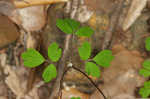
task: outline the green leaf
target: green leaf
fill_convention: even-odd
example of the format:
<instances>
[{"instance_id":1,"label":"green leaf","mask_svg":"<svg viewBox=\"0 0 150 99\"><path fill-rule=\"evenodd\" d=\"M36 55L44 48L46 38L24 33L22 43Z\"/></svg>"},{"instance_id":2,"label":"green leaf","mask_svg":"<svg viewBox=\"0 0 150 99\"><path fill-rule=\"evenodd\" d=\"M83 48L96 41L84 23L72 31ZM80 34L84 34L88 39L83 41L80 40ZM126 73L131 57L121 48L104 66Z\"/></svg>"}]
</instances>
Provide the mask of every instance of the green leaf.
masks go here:
<instances>
[{"instance_id":1,"label":"green leaf","mask_svg":"<svg viewBox=\"0 0 150 99\"><path fill-rule=\"evenodd\" d=\"M89 37L94 33L93 29L90 28L90 27L84 26L86 27L81 27L75 34L79 36L82 36Z\"/></svg>"},{"instance_id":2,"label":"green leaf","mask_svg":"<svg viewBox=\"0 0 150 99\"><path fill-rule=\"evenodd\" d=\"M148 98L148 97L150 94L150 89L143 87L145 88L140 88L139 93L142 97L143 98Z\"/></svg>"},{"instance_id":3,"label":"green leaf","mask_svg":"<svg viewBox=\"0 0 150 99\"><path fill-rule=\"evenodd\" d=\"M97 64L103 67L109 67L111 62L114 58L114 56L112 56L112 51L108 50L104 50L100 52L93 58L93 59Z\"/></svg>"},{"instance_id":4,"label":"green leaf","mask_svg":"<svg viewBox=\"0 0 150 99\"><path fill-rule=\"evenodd\" d=\"M79 28L80 24L79 22L72 19L65 18L67 19L64 19L69 25L71 27L73 32L74 32Z\"/></svg>"},{"instance_id":5,"label":"green leaf","mask_svg":"<svg viewBox=\"0 0 150 99\"><path fill-rule=\"evenodd\" d=\"M149 88L150 90L150 81L146 81L145 83L144 81L144 86L145 88Z\"/></svg>"},{"instance_id":6,"label":"green leaf","mask_svg":"<svg viewBox=\"0 0 150 99\"><path fill-rule=\"evenodd\" d=\"M31 48L29 49L25 52L21 54L23 55L21 55L24 62L24 66L31 68L33 68L38 66L44 62L45 60L43 56L37 51L34 49Z\"/></svg>"},{"instance_id":7,"label":"green leaf","mask_svg":"<svg viewBox=\"0 0 150 99\"><path fill-rule=\"evenodd\" d=\"M59 29L65 33L69 34L73 33L72 29L68 23L62 19L57 19L56 24L56 25Z\"/></svg>"},{"instance_id":8,"label":"green leaf","mask_svg":"<svg viewBox=\"0 0 150 99\"><path fill-rule=\"evenodd\" d=\"M99 67L95 64L91 62L87 62L85 65L85 71L86 71L88 75L90 75L94 77L100 77L100 72Z\"/></svg>"},{"instance_id":9,"label":"green leaf","mask_svg":"<svg viewBox=\"0 0 150 99\"><path fill-rule=\"evenodd\" d=\"M150 71L146 69L140 69L139 74L145 76L143 77L147 77L150 76Z\"/></svg>"},{"instance_id":10,"label":"green leaf","mask_svg":"<svg viewBox=\"0 0 150 99\"><path fill-rule=\"evenodd\" d=\"M142 65L143 65L144 68L150 70L150 60L145 60Z\"/></svg>"},{"instance_id":11,"label":"green leaf","mask_svg":"<svg viewBox=\"0 0 150 99\"><path fill-rule=\"evenodd\" d=\"M57 62L60 58L62 53L62 49L58 47L60 46L55 42L53 42L48 48L48 57L52 60L50 61Z\"/></svg>"},{"instance_id":12,"label":"green leaf","mask_svg":"<svg viewBox=\"0 0 150 99\"><path fill-rule=\"evenodd\" d=\"M82 99L79 97L71 97L71 99Z\"/></svg>"},{"instance_id":13,"label":"green leaf","mask_svg":"<svg viewBox=\"0 0 150 99\"><path fill-rule=\"evenodd\" d=\"M86 60L90 57L91 53L91 44L90 46L89 41L88 43L87 41L83 43L81 47L78 48L79 55L82 60Z\"/></svg>"},{"instance_id":14,"label":"green leaf","mask_svg":"<svg viewBox=\"0 0 150 99\"><path fill-rule=\"evenodd\" d=\"M51 81L52 79L56 78L57 74L57 72L56 67L52 64L51 64L47 67L46 67L42 75L43 78L46 83Z\"/></svg>"},{"instance_id":15,"label":"green leaf","mask_svg":"<svg viewBox=\"0 0 150 99\"><path fill-rule=\"evenodd\" d=\"M146 50L150 51L150 37L147 37L145 41L145 46Z\"/></svg>"},{"instance_id":16,"label":"green leaf","mask_svg":"<svg viewBox=\"0 0 150 99\"><path fill-rule=\"evenodd\" d=\"M70 34L74 33L78 28L79 28L80 24L79 22L72 19L63 19L65 20L61 19L57 19L56 24L56 25L59 29L65 33Z\"/></svg>"}]
</instances>

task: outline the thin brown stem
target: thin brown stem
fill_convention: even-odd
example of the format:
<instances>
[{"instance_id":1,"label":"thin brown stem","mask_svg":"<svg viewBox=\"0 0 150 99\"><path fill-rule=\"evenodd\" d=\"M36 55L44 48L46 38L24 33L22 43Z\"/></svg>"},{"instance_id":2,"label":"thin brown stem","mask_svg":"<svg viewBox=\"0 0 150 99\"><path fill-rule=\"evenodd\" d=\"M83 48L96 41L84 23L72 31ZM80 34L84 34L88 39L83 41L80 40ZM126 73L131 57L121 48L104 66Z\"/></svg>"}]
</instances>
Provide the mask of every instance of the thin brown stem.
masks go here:
<instances>
[{"instance_id":1,"label":"thin brown stem","mask_svg":"<svg viewBox=\"0 0 150 99\"><path fill-rule=\"evenodd\" d=\"M74 66L72 66L72 68L78 71L88 78L88 79L95 87L98 91L99 91L100 95L101 93L104 98L105 99L107 99L103 92L102 92L100 88L97 87L97 86L91 78L85 73L79 69Z\"/></svg>"},{"instance_id":2,"label":"thin brown stem","mask_svg":"<svg viewBox=\"0 0 150 99\"><path fill-rule=\"evenodd\" d=\"M65 74L72 68L78 71L88 78L88 79L95 87L104 98L104 99L108 99L106 97L100 88L97 87L97 86L91 78L85 73L79 69L74 66L70 67L68 67L63 74L63 75L60 82L61 84L61 88L60 86L61 89L59 91L60 94L62 87L62 85L64 78ZM60 99L62 99L62 96L60 95Z\"/></svg>"},{"instance_id":3,"label":"thin brown stem","mask_svg":"<svg viewBox=\"0 0 150 99\"><path fill-rule=\"evenodd\" d=\"M62 99L62 91L61 93L62 89L62 84L64 80L64 77L66 74L72 67L68 67L64 72L60 82L61 85L60 86L59 95L61 91L60 99Z\"/></svg>"}]
</instances>

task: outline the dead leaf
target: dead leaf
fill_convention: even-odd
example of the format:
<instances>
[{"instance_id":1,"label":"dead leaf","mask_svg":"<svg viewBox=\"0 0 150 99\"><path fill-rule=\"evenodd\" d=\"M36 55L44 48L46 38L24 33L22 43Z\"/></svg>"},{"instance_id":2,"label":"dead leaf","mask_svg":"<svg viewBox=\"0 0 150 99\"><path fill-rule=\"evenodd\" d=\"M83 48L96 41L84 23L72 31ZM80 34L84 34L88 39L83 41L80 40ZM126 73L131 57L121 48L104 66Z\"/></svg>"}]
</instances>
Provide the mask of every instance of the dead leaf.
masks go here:
<instances>
[{"instance_id":1,"label":"dead leaf","mask_svg":"<svg viewBox=\"0 0 150 99\"><path fill-rule=\"evenodd\" d=\"M72 97L80 97L82 99L89 99L89 96L86 94L82 93L77 90L73 88L72 88L68 90L62 90L62 99L70 99Z\"/></svg>"},{"instance_id":2,"label":"dead leaf","mask_svg":"<svg viewBox=\"0 0 150 99\"><path fill-rule=\"evenodd\" d=\"M10 16L11 14L15 9L15 7L11 1L12 0L0 0L0 13L7 16Z\"/></svg>"},{"instance_id":3,"label":"dead leaf","mask_svg":"<svg viewBox=\"0 0 150 99\"><path fill-rule=\"evenodd\" d=\"M31 31L38 31L42 29L45 24L46 20L46 16L44 8L44 6L34 6L25 8L21 9L18 9L19 14L21 18L22 24L22 25L26 31L30 32Z\"/></svg>"},{"instance_id":4,"label":"dead leaf","mask_svg":"<svg viewBox=\"0 0 150 99\"><path fill-rule=\"evenodd\" d=\"M59 3L63 2L67 2L69 0L15 0L14 3L17 8L21 8L26 7L38 5L51 4Z\"/></svg>"},{"instance_id":5,"label":"dead leaf","mask_svg":"<svg viewBox=\"0 0 150 99\"><path fill-rule=\"evenodd\" d=\"M138 74L138 72L141 67L141 65L144 59L140 56L142 55L137 51L130 51L126 49L122 46L120 45L118 45L113 48L113 51L115 58L112 62L110 67L105 69L104 68L104 72L102 72L102 76L101 76L104 81L104 84L100 85L99 86L106 96L112 99L134 99L136 98L134 93L137 87L142 86L144 82L146 79ZM97 92L99 91L96 91L96 92L92 94L90 99L101 99L102 97L102 95Z\"/></svg>"},{"instance_id":6,"label":"dead leaf","mask_svg":"<svg viewBox=\"0 0 150 99\"><path fill-rule=\"evenodd\" d=\"M107 13L111 12L113 7L115 3L114 4L114 0L84 0L85 2L85 3L90 10L98 12L103 11Z\"/></svg>"},{"instance_id":7,"label":"dead leaf","mask_svg":"<svg viewBox=\"0 0 150 99\"><path fill-rule=\"evenodd\" d=\"M16 26L5 16L0 15L0 48L5 46L13 42L19 37L20 33L18 31Z\"/></svg>"},{"instance_id":8,"label":"dead leaf","mask_svg":"<svg viewBox=\"0 0 150 99\"><path fill-rule=\"evenodd\" d=\"M135 21L141 14L142 11L146 5L147 4L147 0L132 0L132 3L130 8L129 9L127 16L124 21L123 26L123 30L127 30Z\"/></svg>"}]
</instances>

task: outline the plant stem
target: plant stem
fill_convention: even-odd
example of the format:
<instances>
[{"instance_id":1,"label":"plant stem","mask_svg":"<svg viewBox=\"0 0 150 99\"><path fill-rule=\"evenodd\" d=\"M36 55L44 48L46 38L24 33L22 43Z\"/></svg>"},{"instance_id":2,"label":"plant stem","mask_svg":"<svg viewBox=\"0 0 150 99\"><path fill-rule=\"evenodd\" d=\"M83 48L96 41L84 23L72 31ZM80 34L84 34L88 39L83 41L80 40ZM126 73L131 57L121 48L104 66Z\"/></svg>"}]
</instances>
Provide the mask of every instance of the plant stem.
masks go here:
<instances>
[{"instance_id":1,"label":"plant stem","mask_svg":"<svg viewBox=\"0 0 150 99\"><path fill-rule=\"evenodd\" d=\"M70 67L68 67L64 72L62 78L60 82L61 83L60 88L61 88L59 91L60 94L60 91L62 88L62 84L65 74L72 68L78 71L88 78L88 79L95 87L98 91L99 91L100 95L101 93L104 98L104 99L108 99L106 97L100 88L97 87L97 86L91 78L85 73L79 69L74 66ZM60 99L62 99L62 95L60 95Z\"/></svg>"},{"instance_id":2,"label":"plant stem","mask_svg":"<svg viewBox=\"0 0 150 99\"><path fill-rule=\"evenodd\" d=\"M88 79L95 87L98 91L99 91L100 95L101 93L104 98L105 99L107 99L103 92L102 92L100 88L97 87L97 86L91 78L85 73L79 69L74 66L72 66L72 68L78 71L88 78Z\"/></svg>"},{"instance_id":3,"label":"plant stem","mask_svg":"<svg viewBox=\"0 0 150 99\"><path fill-rule=\"evenodd\" d=\"M60 82L61 85L60 86L59 95L61 91L60 99L62 99L62 91L61 93L62 87L62 82L63 84L65 74L73 67L68 67L64 72Z\"/></svg>"}]
</instances>

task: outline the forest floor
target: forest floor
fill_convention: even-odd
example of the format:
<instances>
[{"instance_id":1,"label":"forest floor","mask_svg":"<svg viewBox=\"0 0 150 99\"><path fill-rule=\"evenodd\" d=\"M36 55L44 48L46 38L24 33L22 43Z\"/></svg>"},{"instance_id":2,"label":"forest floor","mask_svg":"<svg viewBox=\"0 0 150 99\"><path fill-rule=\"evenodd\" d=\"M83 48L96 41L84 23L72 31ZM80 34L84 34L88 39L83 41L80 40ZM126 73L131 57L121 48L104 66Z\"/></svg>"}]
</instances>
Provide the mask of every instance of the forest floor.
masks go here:
<instances>
[{"instance_id":1,"label":"forest floor","mask_svg":"<svg viewBox=\"0 0 150 99\"><path fill-rule=\"evenodd\" d=\"M103 91L104 95L110 99L133 99L140 98L139 92L139 88L143 86L144 82L148 80L148 78L145 78L139 74L139 71L142 67L143 61L149 58L150 53L145 49L145 39L150 36L150 1L146 0L140 1L142 0L52 0L52 2L46 2L39 0L38 4L35 0L24 0L29 1L22 5L16 0L14 4L18 7L17 8L13 5L7 7L3 6L4 4L3 0L0 0L0 99L51 99L50 96L54 89L52 89L55 79L50 83L44 83L41 75L44 67L47 64L43 64L39 67L34 69L30 69L23 66L23 61L20 55L28 48L34 48L38 50L44 57L47 57L47 52L48 46L53 42L57 42L64 50L64 43L66 35L59 30L56 26L56 20L62 18L71 18L76 20L80 22L82 26L89 26L95 31L91 38L81 37L74 37L72 41L72 45L71 53L67 53L71 56L71 60L73 64L83 71L84 71L84 63L79 58L77 50L78 46L86 40L92 44L92 56L94 56L100 51L106 49L110 49L115 57L111 64L110 68L102 68L102 70L100 78L96 78L92 77L91 78L99 88ZM72 97L79 97L82 99L103 99L103 96L96 89L86 77L77 71L72 69L65 75L61 96L62 94L62 99L69 99ZM64 59L67 65L68 60ZM56 98L60 99L60 97Z\"/></svg>"}]
</instances>

